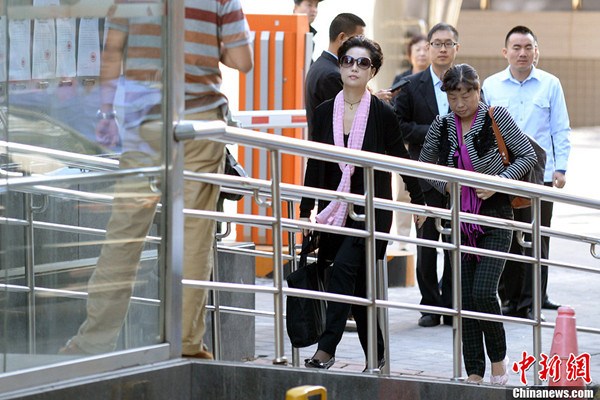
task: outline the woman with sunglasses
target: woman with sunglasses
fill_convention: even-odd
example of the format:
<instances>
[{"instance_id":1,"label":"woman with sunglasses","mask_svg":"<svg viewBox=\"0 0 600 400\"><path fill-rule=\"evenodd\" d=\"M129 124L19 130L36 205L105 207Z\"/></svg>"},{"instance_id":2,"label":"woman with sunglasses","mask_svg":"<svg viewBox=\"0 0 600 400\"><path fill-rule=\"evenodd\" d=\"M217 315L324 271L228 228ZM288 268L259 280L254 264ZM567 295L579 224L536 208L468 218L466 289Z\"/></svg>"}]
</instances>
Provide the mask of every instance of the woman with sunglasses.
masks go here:
<instances>
[{"instance_id":1,"label":"woman with sunglasses","mask_svg":"<svg viewBox=\"0 0 600 400\"><path fill-rule=\"evenodd\" d=\"M362 36L356 36L344 42L338 52L343 89L334 98L323 103L316 108L313 118L313 140L322 143L411 159L404 145L397 119L393 110L388 104L371 95L367 85L381 67L383 57L380 46L375 42ZM318 259L320 267L331 266L327 292L366 298L366 251L364 238L320 232ZM367 333L367 308L362 306L328 301L325 329L319 340L316 353L310 358L305 360L305 367L327 369L334 365L337 346L341 340L350 309L355 320L360 343L366 357L368 340ZM364 195L363 169L348 164L328 162L316 159L308 159L304 184L308 186ZM341 201L328 202L320 199L318 206L317 223L365 230L365 222L358 222L348 217L348 203ZM375 197L392 200L391 173L383 171L375 171ZM392 210L375 210L375 226L377 231L389 233L392 220ZM417 178L404 176L413 203L424 204L424 199ZM308 221L315 204L315 198L303 197L300 207L300 219ZM377 354L379 369L385 364L383 338L378 325L377 330ZM381 259L385 254L387 241L377 240L377 258ZM415 216L415 222L420 226L425 220L425 216ZM365 212L362 207L354 207L357 213Z\"/></svg>"}]
</instances>

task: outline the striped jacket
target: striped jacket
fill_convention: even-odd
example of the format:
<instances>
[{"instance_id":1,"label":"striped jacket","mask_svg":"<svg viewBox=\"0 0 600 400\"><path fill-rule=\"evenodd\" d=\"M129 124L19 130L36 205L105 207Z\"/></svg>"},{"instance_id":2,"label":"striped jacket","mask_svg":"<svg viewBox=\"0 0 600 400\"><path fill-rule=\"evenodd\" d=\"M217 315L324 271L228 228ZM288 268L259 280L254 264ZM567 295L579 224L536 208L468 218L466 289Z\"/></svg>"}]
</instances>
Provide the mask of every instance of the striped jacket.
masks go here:
<instances>
[{"instance_id":1,"label":"striped jacket","mask_svg":"<svg viewBox=\"0 0 600 400\"><path fill-rule=\"evenodd\" d=\"M494 117L511 156L511 163L507 168L503 165L492 128L487 105L480 102L478 108L476 120L470 130L464 134L464 140L475 172L512 179L520 179L536 164L537 160L534 150L527 137L518 127L506 109L502 107L494 107ZM457 131L454 111L444 116L437 116L426 136L419 160L424 162L435 163L446 166L456 168L454 155L458 147ZM429 180L431 184L440 192L445 193L446 181Z\"/></svg>"}]
</instances>

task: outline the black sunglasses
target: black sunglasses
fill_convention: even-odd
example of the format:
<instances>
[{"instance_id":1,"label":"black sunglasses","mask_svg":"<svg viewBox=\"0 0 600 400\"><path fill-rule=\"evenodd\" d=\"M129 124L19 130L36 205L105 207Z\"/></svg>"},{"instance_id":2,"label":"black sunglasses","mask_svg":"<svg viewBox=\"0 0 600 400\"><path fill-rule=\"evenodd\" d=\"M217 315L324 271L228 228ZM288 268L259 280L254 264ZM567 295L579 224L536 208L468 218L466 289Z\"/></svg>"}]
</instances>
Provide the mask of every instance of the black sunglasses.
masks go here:
<instances>
[{"instance_id":1,"label":"black sunglasses","mask_svg":"<svg viewBox=\"0 0 600 400\"><path fill-rule=\"evenodd\" d=\"M352 56L346 55L340 58L340 65L345 68L349 68L353 66L356 62L359 68L366 70L372 67L372 63L370 59L366 57L359 57L355 59Z\"/></svg>"}]
</instances>

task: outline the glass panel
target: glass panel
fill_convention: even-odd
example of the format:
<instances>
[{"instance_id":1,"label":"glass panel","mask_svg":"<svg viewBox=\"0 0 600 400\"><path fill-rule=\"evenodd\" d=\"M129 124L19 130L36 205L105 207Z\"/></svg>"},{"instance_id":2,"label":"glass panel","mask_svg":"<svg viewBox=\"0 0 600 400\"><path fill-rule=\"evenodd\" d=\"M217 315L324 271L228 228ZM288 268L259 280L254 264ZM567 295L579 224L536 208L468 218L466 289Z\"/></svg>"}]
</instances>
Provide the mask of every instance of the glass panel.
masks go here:
<instances>
[{"instance_id":1,"label":"glass panel","mask_svg":"<svg viewBox=\"0 0 600 400\"><path fill-rule=\"evenodd\" d=\"M161 182L163 160L162 91L163 4L155 1L121 1L110 9L111 18L106 18L109 7L66 0L7 1L9 19L5 26L7 70L1 80L8 93L2 97L2 136L10 145L1 149L3 179L0 183L0 216L11 217L11 224L4 219L0 225L1 293L3 372L49 364L83 356L155 344L163 341L160 277L164 276L159 254L164 227L156 210L161 198ZM16 177L5 191L8 171Z\"/></svg>"}]
</instances>

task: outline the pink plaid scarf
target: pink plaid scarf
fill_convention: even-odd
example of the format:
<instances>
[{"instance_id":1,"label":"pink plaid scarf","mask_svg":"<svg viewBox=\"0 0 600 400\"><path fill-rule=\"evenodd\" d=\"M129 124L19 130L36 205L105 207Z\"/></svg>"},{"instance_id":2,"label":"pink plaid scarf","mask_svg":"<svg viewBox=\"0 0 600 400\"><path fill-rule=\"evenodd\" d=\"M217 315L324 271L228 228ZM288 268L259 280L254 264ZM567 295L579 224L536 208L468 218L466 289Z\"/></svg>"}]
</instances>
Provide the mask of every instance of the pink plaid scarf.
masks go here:
<instances>
[{"instance_id":1,"label":"pink plaid scarf","mask_svg":"<svg viewBox=\"0 0 600 400\"><path fill-rule=\"evenodd\" d=\"M362 147L370 108L371 96L370 91L365 91L355 115L349 135L348 142L348 148L360 150ZM341 201L331 201L329 205L316 216L316 222L336 226L344 226L345 224L348 212L348 203ZM344 134L343 130L344 108L344 103L343 90L337 94L334 102L333 119L333 127L334 145L344 147ZM355 166L343 163L339 163L342 175L337 191L346 193L350 192L351 186L351 178L355 170Z\"/></svg>"}]
</instances>

